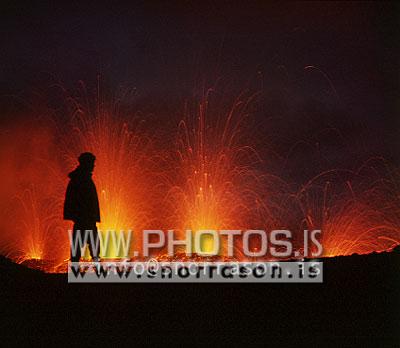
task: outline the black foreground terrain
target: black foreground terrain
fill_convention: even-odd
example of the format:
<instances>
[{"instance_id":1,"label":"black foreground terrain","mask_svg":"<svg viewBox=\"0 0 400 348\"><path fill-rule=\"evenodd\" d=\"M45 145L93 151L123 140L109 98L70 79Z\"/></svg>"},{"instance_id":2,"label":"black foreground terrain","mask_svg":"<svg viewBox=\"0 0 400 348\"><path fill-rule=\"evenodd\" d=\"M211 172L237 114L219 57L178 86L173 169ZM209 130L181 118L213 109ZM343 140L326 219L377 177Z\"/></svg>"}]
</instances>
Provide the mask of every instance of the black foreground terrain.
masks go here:
<instances>
[{"instance_id":1,"label":"black foreground terrain","mask_svg":"<svg viewBox=\"0 0 400 348\"><path fill-rule=\"evenodd\" d=\"M396 346L400 341L400 254L398 249L390 253L385 253L324 259L324 284L318 284L68 284L66 274L47 274L15 264L4 257L0 257L2 344L20 343L32 346L43 341L60 341L66 345L104 343L124 343L131 346L160 339L163 344L211 344L212 340L246 346L258 343L265 345L282 338L296 345L298 339L308 337L310 344L315 340L322 340L324 346L344 346L369 346L376 340L377 347Z\"/></svg>"}]
</instances>

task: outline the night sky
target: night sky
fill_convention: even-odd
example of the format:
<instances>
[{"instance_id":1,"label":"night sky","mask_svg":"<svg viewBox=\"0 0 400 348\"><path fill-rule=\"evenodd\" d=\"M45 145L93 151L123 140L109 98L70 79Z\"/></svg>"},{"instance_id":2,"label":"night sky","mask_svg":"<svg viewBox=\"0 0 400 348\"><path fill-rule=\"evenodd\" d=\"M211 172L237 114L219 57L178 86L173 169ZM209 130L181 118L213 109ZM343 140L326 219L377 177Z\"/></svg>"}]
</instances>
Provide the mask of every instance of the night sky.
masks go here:
<instances>
[{"instance_id":1,"label":"night sky","mask_svg":"<svg viewBox=\"0 0 400 348\"><path fill-rule=\"evenodd\" d=\"M103 86L116 90L121 86L136 89L136 96L145 110L158 105L180 105L200 86L212 86L218 78L235 93L247 88L261 92L258 102L257 122L265 132L264 136L273 138L282 153L288 152L292 139L309 138L319 129L333 127L343 134L360 159L377 154L384 156L394 164L398 161L398 98L399 92L398 45L398 6L393 3L356 2L302 3L211 2L175 3L139 2L119 3L81 2L74 4L55 2L49 6L41 3L2 1L1 12L0 91L2 95L1 103L4 107L10 102L9 95L27 96L34 91L45 93L55 81L73 90L81 79L87 86L95 88L99 75ZM348 154L341 153L336 144L325 138L333 165L337 158L345 158ZM316 68L305 70L310 64Z\"/></svg>"}]
</instances>

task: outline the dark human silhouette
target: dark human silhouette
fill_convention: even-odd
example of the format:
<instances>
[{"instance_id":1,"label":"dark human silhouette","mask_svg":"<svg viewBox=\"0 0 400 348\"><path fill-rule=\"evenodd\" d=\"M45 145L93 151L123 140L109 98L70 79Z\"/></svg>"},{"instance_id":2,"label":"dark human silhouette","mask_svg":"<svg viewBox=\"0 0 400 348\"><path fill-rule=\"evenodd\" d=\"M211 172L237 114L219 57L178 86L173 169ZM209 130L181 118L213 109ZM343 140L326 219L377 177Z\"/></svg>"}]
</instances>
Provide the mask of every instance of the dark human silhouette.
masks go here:
<instances>
[{"instance_id":1,"label":"dark human silhouette","mask_svg":"<svg viewBox=\"0 0 400 348\"><path fill-rule=\"evenodd\" d=\"M67 188L64 205L64 219L74 221L72 237L74 242L81 236L81 240L84 241L85 235L85 230L88 235L87 240L91 257L94 262L99 261L99 251L100 247L98 241L98 233L96 223L100 221L99 202L95 184L92 179L92 175L95 165L95 156L89 152L85 152L78 157L79 165L76 169L69 174L70 181ZM71 262L79 262L81 255L81 250L77 247L76 253L71 247ZM92 238L89 237L92 233Z\"/></svg>"}]
</instances>

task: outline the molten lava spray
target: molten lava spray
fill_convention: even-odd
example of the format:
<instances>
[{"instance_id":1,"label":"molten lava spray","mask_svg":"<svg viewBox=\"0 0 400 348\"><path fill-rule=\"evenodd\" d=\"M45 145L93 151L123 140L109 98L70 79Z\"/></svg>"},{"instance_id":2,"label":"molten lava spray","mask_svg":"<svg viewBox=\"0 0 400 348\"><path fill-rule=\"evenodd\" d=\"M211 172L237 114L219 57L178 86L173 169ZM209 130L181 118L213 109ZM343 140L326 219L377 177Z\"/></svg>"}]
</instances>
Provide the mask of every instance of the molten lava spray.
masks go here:
<instances>
[{"instance_id":1,"label":"molten lava spray","mask_svg":"<svg viewBox=\"0 0 400 348\"><path fill-rule=\"evenodd\" d=\"M299 194L305 224L304 227L310 229L320 229L322 233L323 256L350 255L354 253L361 254L389 250L400 243L400 232L399 197L396 193L395 181L393 174L388 171L382 160L371 159L356 172L334 170L321 174L305 185Z\"/></svg>"},{"instance_id":2,"label":"molten lava spray","mask_svg":"<svg viewBox=\"0 0 400 348\"><path fill-rule=\"evenodd\" d=\"M236 230L256 228L262 219L266 220L265 207L260 196L265 178L261 170L262 161L257 153L248 123L251 116L250 107L254 96L246 97L241 95L232 102L222 104L217 102L218 97L213 97L213 90L208 90L202 99L191 108L187 107L184 116L178 125L178 136L176 142L176 150L173 162L174 166L173 171L175 177L172 181L167 197L172 204L168 205L170 224L181 232L181 238L185 238L183 233L187 228L193 231L206 230ZM202 240L202 251L207 252L214 250L214 240L212 236L206 234ZM220 255L225 254L226 250L220 248ZM226 247L226 242L220 245Z\"/></svg>"},{"instance_id":3,"label":"molten lava spray","mask_svg":"<svg viewBox=\"0 0 400 348\"><path fill-rule=\"evenodd\" d=\"M106 105L98 103L92 110L89 106L84 107L76 102L76 109L72 111L71 128L64 138L64 147L69 166L71 170L76 164L76 159L80 152L87 151L94 153L97 159L94 174L94 180L97 187L101 212L101 222L98 227L105 237L106 231L124 231L126 236L129 229L133 231L136 244L140 243L141 229L151 228L152 214L151 210L154 206L154 181L149 171L152 166L152 142L143 127L143 122L135 117L130 119L119 112L117 105ZM111 242L108 250L100 249L103 257L118 257Z\"/></svg>"},{"instance_id":4,"label":"molten lava spray","mask_svg":"<svg viewBox=\"0 0 400 348\"><path fill-rule=\"evenodd\" d=\"M177 128L155 132L155 124L146 124L146 117L125 110L120 103L88 98L64 98L66 105L59 110L31 109L30 121L8 125L0 135L1 182L0 187L2 228L0 243L0 251L16 261L51 271L62 271L61 265L69 259L68 230L73 224L62 220L62 209L68 173L78 164L76 159L81 152L90 151L97 157L94 179L99 194L101 213L100 230L133 230L135 250L139 249L142 229L175 229L183 239L185 230L262 229L268 231L275 229L290 229L295 237L302 234L303 229L321 229L325 257L387 250L400 243L399 175L377 161L372 167L370 162L357 172L335 170L320 174L297 190L269 172L259 154L250 121L255 97L242 95L230 102L213 94L216 92L209 89L201 100L186 108ZM205 252L214 248L214 240L205 238L202 245ZM118 257L114 249L100 250L103 257ZM226 250L222 249L219 254L224 255ZM239 252L236 257L243 258Z\"/></svg>"}]
</instances>

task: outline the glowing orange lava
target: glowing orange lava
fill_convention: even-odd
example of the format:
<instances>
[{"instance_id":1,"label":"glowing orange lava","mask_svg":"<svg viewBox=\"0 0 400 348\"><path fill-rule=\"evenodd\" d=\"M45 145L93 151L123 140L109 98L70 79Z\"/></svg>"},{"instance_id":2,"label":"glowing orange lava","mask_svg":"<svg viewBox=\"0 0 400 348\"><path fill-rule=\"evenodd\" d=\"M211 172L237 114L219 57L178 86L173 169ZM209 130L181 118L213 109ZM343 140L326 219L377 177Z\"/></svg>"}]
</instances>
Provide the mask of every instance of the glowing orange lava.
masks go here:
<instances>
[{"instance_id":1,"label":"glowing orange lava","mask_svg":"<svg viewBox=\"0 0 400 348\"><path fill-rule=\"evenodd\" d=\"M295 233L302 233L302 229L321 229L324 257L387 250L400 243L399 175L389 170L376 170L385 166L376 162L373 166L370 162L357 172L335 170L326 172L311 180L296 192L276 176L270 175L264 167L252 138L252 130L248 128L249 106L254 102L252 97L242 95L230 103L218 101L210 89L202 99L186 110L179 124L177 137L167 144L153 136L154 125L147 128L143 118L122 109L120 103L106 103L97 98L95 104L68 96L63 116L53 117L54 112L34 114L31 122L10 128L1 135L1 167L2 181L0 188L3 227L0 244L0 252L21 263L32 262L49 271L62 271L62 265L68 260L69 254L67 230L73 224L62 220L62 208L68 172L77 165L76 158L82 152L91 150L97 157L94 179L99 195L102 219L99 230L134 230L135 245L140 245L141 229L173 229L182 233L187 229L204 230L290 229ZM103 251L103 257L117 257L114 250ZM212 249L212 240L204 240L204 250ZM175 134L176 129L166 131Z\"/></svg>"},{"instance_id":2,"label":"glowing orange lava","mask_svg":"<svg viewBox=\"0 0 400 348\"><path fill-rule=\"evenodd\" d=\"M259 196L262 174L256 170L254 164L261 163L260 159L248 139L244 139L249 104L253 98L238 97L230 106L215 107L215 98L209 97L213 90L209 90L202 100L191 109L185 110L185 116L179 124L174 172L175 177L167 196L167 200L172 203L169 207L171 225L181 232L189 229L193 231L206 230L240 229L245 227L246 223L251 225L256 223L259 219L259 212L260 200ZM203 241L203 251L213 250L212 238L205 237Z\"/></svg>"}]
</instances>

